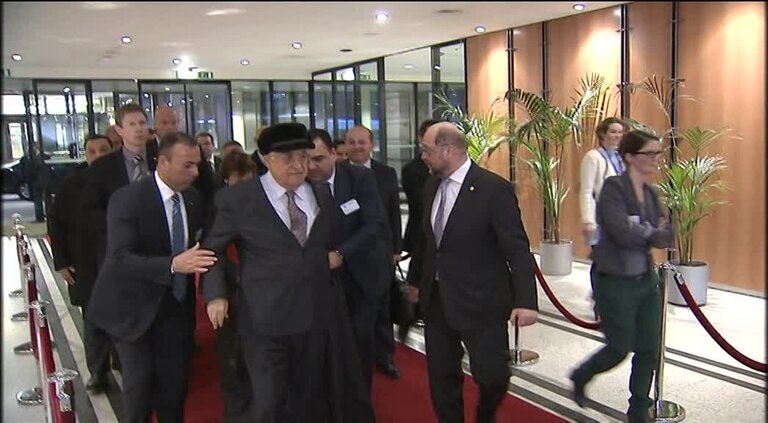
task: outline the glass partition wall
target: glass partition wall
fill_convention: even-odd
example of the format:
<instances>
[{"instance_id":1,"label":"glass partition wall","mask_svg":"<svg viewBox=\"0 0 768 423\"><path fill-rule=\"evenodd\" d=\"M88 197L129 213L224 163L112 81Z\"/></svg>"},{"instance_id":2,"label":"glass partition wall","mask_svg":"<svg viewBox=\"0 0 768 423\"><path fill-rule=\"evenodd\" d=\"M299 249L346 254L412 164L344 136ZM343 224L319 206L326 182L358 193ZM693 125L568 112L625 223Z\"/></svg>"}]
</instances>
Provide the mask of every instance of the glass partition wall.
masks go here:
<instances>
[{"instance_id":1,"label":"glass partition wall","mask_svg":"<svg viewBox=\"0 0 768 423\"><path fill-rule=\"evenodd\" d=\"M375 142L373 158L386 163L395 168L399 178L401 168L417 154L417 133L419 124L426 119L438 116L433 95L437 92L444 92L452 103L466 109L466 90L464 58L465 44L463 40L406 52L377 59L313 73L312 90L313 100L312 125L326 130L335 138L343 138L347 130L356 124L362 124L373 131Z\"/></svg>"},{"instance_id":2,"label":"glass partition wall","mask_svg":"<svg viewBox=\"0 0 768 423\"><path fill-rule=\"evenodd\" d=\"M326 129L336 139L343 138L352 126L361 123L373 131L375 143L373 158L394 166L399 176L401 167L415 156L418 124L435 114L433 94L442 89L458 106L467 107L464 71L464 41L459 41L352 64L313 73L311 81L271 81L249 80L218 81L180 80L74 80L3 78L2 142L4 163L23 157L34 142L51 159L84 159L83 140L89 133L105 133L108 127L116 123L116 110L127 103L141 104L148 113L150 126L154 127L154 111L163 104L174 108L178 115L179 129L188 133L211 132L217 147L229 140L237 140L248 152L257 149L255 141L262 128L276 122L299 122L308 126Z\"/></svg>"}]
</instances>

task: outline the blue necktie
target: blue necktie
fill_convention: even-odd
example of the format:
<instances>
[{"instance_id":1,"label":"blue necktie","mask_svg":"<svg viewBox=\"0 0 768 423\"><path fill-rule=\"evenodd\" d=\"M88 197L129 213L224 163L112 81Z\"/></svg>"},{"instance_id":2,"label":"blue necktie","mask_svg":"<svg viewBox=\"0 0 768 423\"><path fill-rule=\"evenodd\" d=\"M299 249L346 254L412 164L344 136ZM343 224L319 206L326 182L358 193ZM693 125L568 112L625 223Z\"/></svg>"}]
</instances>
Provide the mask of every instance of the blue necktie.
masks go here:
<instances>
[{"instance_id":1,"label":"blue necktie","mask_svg":"<svg viewBox=\"0 0 768 423\"><path fill-rule=\"evenodd\" d=\"M173 204L172 215L172 256L176 256L185 250L184 233L184 227L179 194L175 193L172 197ZM180 302L184 299L187 287L187 278L185 274L175 273L172 279L172 292L175 298Z\"/></svg>"}]
</instances>

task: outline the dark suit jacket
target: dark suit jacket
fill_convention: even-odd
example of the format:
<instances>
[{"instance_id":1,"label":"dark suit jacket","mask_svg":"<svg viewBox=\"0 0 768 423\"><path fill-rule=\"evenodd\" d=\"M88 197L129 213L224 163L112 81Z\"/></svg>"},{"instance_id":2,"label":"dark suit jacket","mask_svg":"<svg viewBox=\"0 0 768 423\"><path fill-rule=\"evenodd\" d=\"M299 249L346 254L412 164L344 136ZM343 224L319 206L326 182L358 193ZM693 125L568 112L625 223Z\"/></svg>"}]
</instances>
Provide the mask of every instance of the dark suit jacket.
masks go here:
<instances>
[{"instance_id":1,"label":"dark suit jacket","mask_svg":"<svg viewBox=\"0 0 768 423\"><path fill-rule=\"evenodd\" d=\"M387 215L390 231L392 254L399 254L402 250L402 228L399 195L399 188L396 171L391 167L380 163L371 159L371 168L374 173L382 202Z\"/></svg>"},{"instance_id":2,"label":"dark suit jacket","mask_svg":"<svg viewBox=\"0 0 768 423\"><path fill-rule=\"evenodd\" d=\"M87 170L86 185L81 198L81 204L84 215L88 222L88 228L84 235L83 241L88 247L86 253L91 256L89 260L97 266L83 269L87 277L95 279L100 266L103 263L106 249L107 225L107 208L112 194L120 188L131 183L125 165L122 149L106 155L95 161ZM153 143L147 143L146 156L148 168L152 173L156 169L157 161L157 152L156 147L152 147Z\"/></svg>"},{"instance_id":3,"label":"dark suit jacket","mask_svg":"<svg viewBox=\"0 0 768 423\"><path fill-rule=\"evenodd\" d=\"M389 232L389 227L377 188L374 174L368 169L351 165L347 163L336 164L334 187L334 245L344 257L342 271L344 282L357 284L362 292L371 300L375 300L386 291L390 282L389 276L391 259L389 244L384 240ZM361 209L345 215L340 205L356 200Z\"/></svg>"},{"instance_id":4,"label":"dark suit jacket","mask_svg":"<svg viewBox=\"0 0 768 423\"><path fill-rule=\"evenodd\" d=\"M240 319L251 319L251 326L258 334L270 336L297 334L313 329L325 329L329 328L336 297L336 288L332 285L328 257L331 246L332 199L326 188L312 185L320 210L311 229L305 247L301 246L273 208L259 178L254 179L220 190L215 199L215 217L210 231L202 246L216 252L219 261L202 277L202 290L207 302L219 298L227 298L227 288L223 266L227 246L234 241L238 243L241 269L241 301L237 305Z\"/></svg>"},{"instance_id":5,"label":"dark suit jacket","mask_svg":"<svg viewBox=\"0 0 768 423\"><path fill-rule=\"evenodd\" d=\"M421 230L421 225L423 194L424 184L430 176L429 168L419 156L406 164L402 169L402 184L408 203L408 218L403 243L403 250L407 251L412 254L414 250L420 242L419 238L423 236Z\"/></svg>"},{"instance_id":6,"label":"dark suit jacket","mask_svg":"<svg viewBox=\"0 0 768 423\"><path fill-rule=\"evenodd\" d=\"M98 326L117 339L133 342L146 332L154 320L162 299L171 289L172 276L170 272L172 259L170 235L164 207L159 189L153 176L117 190L109 201L108 217L107 254L97 278L88 308L88 317L94 325ZM194 244L203 225L203 211L201 207L199 194L193 188L182 192L186 209L188 248ZM195 301L194 274L187 276L188 283L186 299L192 307ZM194 314L190 313L190 318L194 318Z\"/></svg>"},{"instance_id":7,"label":"dark suit jacket","mask_svg":"<svg viewBox=\"0 0 768 423\"><path fill-rule=\"evenodd\" d=\"M426 183L422 228L426 235L423 256L414 258L413 265L420 276L420 301L425 310L429 309L430 301L438 301L432 295L434 285L438 284L447 323L455 330L471 330L508 320L512 308L538 309L533 257L530 251L529 241L522 223L513 185L499 176L472 163L444 228L441 244L437 247L431 221L431 209L441 179L432 176ZM435 274L439 271L440 280L435 283Z\"/></svg>"},{"instance_id":8,"label":"dark suit jacket","mask_svg":"<svg viewBox=\"0 0 768 423\"><path fill-rule=\"evenodd\" d=\"M80 209L80 197L87 179L87 163L83 163L74 170L65 178L56 194L52 207L48 214L49 232L55 268L57 270L72 266L75 270L76 285L67 285L72 305L81 306L87 305L95 278L87 272L80 273L80 269L94 268L96 264L92 262L94 255L85 253L82 239L87 223Z\"/></svg>"}]
</instances>

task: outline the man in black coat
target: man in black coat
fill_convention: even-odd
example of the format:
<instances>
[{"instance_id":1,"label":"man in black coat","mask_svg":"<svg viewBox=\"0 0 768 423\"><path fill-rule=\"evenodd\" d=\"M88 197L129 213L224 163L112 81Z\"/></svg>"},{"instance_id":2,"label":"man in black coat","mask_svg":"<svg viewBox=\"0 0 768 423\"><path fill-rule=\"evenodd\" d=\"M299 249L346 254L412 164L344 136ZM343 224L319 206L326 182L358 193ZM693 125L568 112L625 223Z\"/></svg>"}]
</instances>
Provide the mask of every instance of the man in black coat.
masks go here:
<instances>
[{"instance_id":1,"label":"man in black coat","mask_svg":"<svg viewBox=\"0 0 768 423\"><path fill-rule=\"evenodd\" d=\"M259 134L258 145L269 171L263 175L222 190L216 195L214 223L203 244L222 258L229 244L235 240L239 245L241 288L237 306L238 323L244 356L253 388L252 422L325 422L330 412L328 355L330 330L338 318L338 291L331 278L330 253L333 203L329 193L321 186L306 181L309 158L306 150L315 147L307 138L307 129L301 123L279 123L266 128ZM214 328L218 328L227 316L229 306L223 260L202 277L202 290L207 303L207 311Z\"/></svg>"},{"instance_id":2,"label":"man in black coat","mask_svg":"<svg viewBox=\"0 0 768 423\"><path fill-rule=\"evenodd\" d=\"M65 178L56 194L48 217L49 231L55 268L67 283L71 305L82 307L83 315L87 314L87 305L91 295L94 279L88 277L88 272L79 272L83 269L96 267L95 263L90 262L93 258L93 254L84 253L83 235L89 223L81 211L79 201L87 179L87 168L97 159L112 152L110 139L103 135L94 135L86 138L84 143L86 162L76 168ZM86 386L92 394L100 393L107 388L107 373L109 369L109 353L112 347L112 343L107 334L84 319L84 343L87 367L91 376Z\"/></svg>"},{"instance_id":3,"label":"man in black coat","mask_svg":"<svg viewBox=\"0 0 768 423\"><path fill-rule=\"evenodd\" d=\"M400 209L399 192L396 170L371 158L374 145L373 133L366 126L358 125L350 129L346 135L347 153L351 164L359 166L364 166L372 170L376 180L379 193L386 212L389 230L386 235L388 240L392 259L388 268L386 277L390 280L390 286L389 295L381 299L376 321L375 350L377 369L393 378L400 378L400 371L394 362L394 334L392 317L390 313L390 301L393 295L397 295L397 287L394 282L394 264L399 261L402 248L402 226Z\"/></svg>"},{"instance_id":4,"label":"man in black coat","mask_svg":"<svg viewBox=\"0 0 768 423\"><path fill-rule=\"evenodd\" d=\"M310 152L309 178L313 181L327 185L334 199L333 240L334 249L329 257L332 267L338 264L333 275L342 282L347 306L352 325L360 368L369 403L373 368L375 363L374 346L374 332L378 305L389 289L388 270L391 262L390 251L383 235L389 230L373 174L370 170L345 163L336 163L336 154L330 134L323 129L314 129L308 132L315 146Z\"/></svg>"},{"instance_id":5,"label":"man in black coat","mask_svg":"<svg viewBox=\"0 0 768 423\"><path fill-rule=\"evenodd\" d=\"M116 191L109 201L107 217L107 253L95 285L86 318L113 336L123 367L124 422L147 423L155 410L159 422L183 422L191 355L193 347L189 333L194 321L195 296L194 273L206 271L216 260L213 252L198 247L205 219L199 194L190 187L197 174L197 165L201 159L196 141L182 132L165 135L159 146L157 171L150 176Z\"/></svg>"},{"instance_id":6,"label":"man in black coat","mask_svg":"<svg viewBox=\"0 0 768 423\"><path fill-rule=\"evenodd\" d=\"M481 389L476 422L483 423L494 422L496 410L508 388L510 373L509 369L508 320L518 323L521 327L535 323L538 311L533 259L512 184L495 174L477 166L468 158L466 138L452 122L441 122L428 129L422 143L422 156L434 175L426 183L425 190L423 226L425 244L412 263L420 278L412 293L419 297L426 320L425 335L428 373L432 400L439 422L463 422L465 416L463 404L462 341L469 352L473 376Z\"/></svg>"}]
</instances>

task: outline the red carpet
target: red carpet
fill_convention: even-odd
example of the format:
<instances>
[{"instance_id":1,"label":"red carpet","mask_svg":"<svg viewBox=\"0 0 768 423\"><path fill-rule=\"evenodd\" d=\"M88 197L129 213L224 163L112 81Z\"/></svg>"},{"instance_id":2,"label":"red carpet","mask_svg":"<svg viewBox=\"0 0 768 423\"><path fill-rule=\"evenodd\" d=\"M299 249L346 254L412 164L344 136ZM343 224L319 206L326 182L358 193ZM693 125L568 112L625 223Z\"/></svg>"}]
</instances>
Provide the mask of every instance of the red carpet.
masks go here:
<instances>
[{"instance_id":1,"label":"red carpet","mask_svg":"<svg viewBox=\"0 0 768 423\"><path fill-rule=\"evenodd\" d=\"M426 357L418 352L398 343L395 354L395 361L401 370L401 379L393 380L377 372L374 373L373 390L373 400L378 423L406 423L437 422L432 406L426 369ZM506 395L497 414L498 423L514 422L537 423L564 423L568 421L512 395ZM477 385L471 377L465 376L464 390L465 423L475 423L475 412L479 393Z\"/></svg>"},{"instance_id":2,"label":"red carpet","mask_svg":"<svg viewBox=\"0 0 768 423\"><path fill-rule=\"evenodd\" d=\"M402 372L402 379L393 380L375 372L373 386L373 399L377 417L377 423L418 423L437 422L432 408L426 371L426 358L420 353L398 344L395 355L396 361ZM186 423L222 423L224 407L220 389L219 366L216 355L215 333L208 319L203 303L198 299L196 340L201 349L194 355L193 366L186 406ZM514 396L507 395L501 406L498 415L498 422L553 423L562 423L567 421ZM470 377L466 377L464 386L466 423L474 423L474 412L478 399L478 387Z\"/></svg>"}]
</instances>

